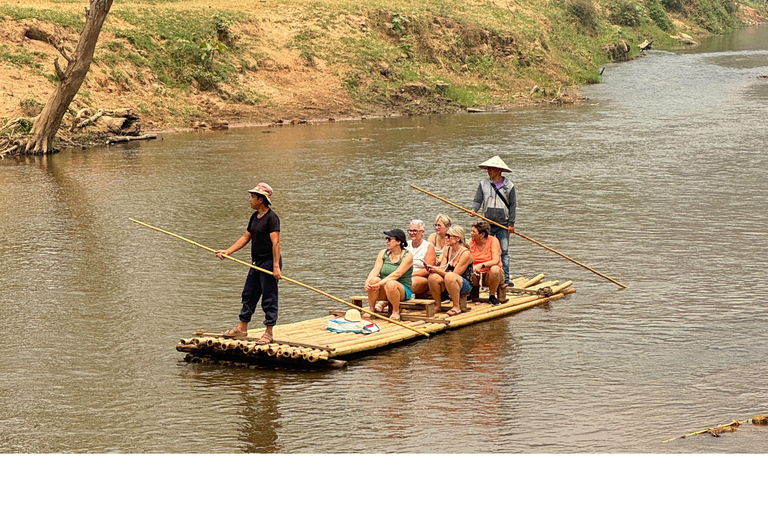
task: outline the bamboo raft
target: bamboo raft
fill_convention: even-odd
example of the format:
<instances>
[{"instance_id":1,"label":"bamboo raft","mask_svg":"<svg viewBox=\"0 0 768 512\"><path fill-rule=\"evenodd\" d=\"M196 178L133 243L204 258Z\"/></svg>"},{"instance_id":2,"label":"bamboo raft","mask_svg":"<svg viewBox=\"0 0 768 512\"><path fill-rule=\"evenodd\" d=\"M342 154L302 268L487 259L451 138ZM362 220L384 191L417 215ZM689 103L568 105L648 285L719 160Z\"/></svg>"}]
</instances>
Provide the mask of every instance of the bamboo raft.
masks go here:
<instances>
[{"instance_id":1,"label":"bamboo raft","mask_svg":"<svg viewBox=\"0 0 768 512\"><path fill-rule=\"evenodd\" d=\"M330 314L323 317L275 327L273 344L255 344L265 329L249 329L246 339L237 339L199 330L193 337L182 339L176 346L177 351L188 353L184 359L188 362L233 365L240 366L291 366L340 368L345 366L347 360L412 341L423 336L405 327L381 320L376 322L382 330L373 334L336 333L326 330L327 321L337 315ZM449 300L442 304L443 312L428 316L429 310L402 312L401 317L403 322L429 334L433 334L512 314L556 300L576 291L570 287L573 282L543 281L544 273L530 279L520 277L511 282L513 292L509 292L504 303L494 306L487 302L488 292L481 292L477 299L467 303L467 310L456 316L449 316L444 312L451 307Z\"/></svg>"}]
</instances>

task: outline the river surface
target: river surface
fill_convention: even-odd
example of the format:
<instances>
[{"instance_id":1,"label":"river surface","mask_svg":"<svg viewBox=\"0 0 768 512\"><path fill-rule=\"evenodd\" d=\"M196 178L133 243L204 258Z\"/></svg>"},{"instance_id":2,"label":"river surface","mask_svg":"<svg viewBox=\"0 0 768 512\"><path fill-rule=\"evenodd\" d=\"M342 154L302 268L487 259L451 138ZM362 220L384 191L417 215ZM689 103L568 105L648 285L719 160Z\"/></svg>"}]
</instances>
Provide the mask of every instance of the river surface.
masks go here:
<instances>
[{"instance_id":1,"label":"river surface","mask_svg":"<svg viewBox=\"0 0 768 512\"><path fill-rule=\"evenodd\" d=\"M602 83L582 90L590 100L578 106L488 114L389 119L167 135L151 141L0 163L0 452L260 453L767 453L768 429L749 424L721 437L703 436L662 443L667 438L768 412L768 290L765 285L768 262L768 152L768 79L768 29L749 29L679 52L655 51L633 62L607 65ZM226 248L244 232L250 213L247 189L264 180L275 189L274 208L282 220L283 274L341 297L358 294L383 242L382 231L447 212L463 228L471 225L467 215L408 187L412 183L468 207L484 173L476 165L498 153L511 166L518 193L518 230L628 285L625 290L521 238L512 237L511 274L573 281L577 292L560 301L352 361L345 370L317 371L230 368L185 363L174 345L196 329L219 330L234 326L246 269L193 246L128 222L130 216L217 248ZM299 286L282 283L280 324L316 317L338 305Z\"/></svg>"}]
</instances>

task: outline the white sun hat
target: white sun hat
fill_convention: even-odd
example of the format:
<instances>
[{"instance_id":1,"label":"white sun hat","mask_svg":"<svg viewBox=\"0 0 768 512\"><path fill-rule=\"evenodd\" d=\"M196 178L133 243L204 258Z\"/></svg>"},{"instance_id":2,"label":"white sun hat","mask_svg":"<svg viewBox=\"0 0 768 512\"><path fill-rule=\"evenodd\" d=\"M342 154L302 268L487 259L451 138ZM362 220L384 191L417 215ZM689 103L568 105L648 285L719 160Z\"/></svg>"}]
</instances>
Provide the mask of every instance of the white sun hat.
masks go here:
<instances>
[{"instance_id":1,"label":"white sun hat","mask_svg":"<svg viewBox=\"0 0 768 512\"><path fill-rule=\"evenodd\" d=\"M478 167L486 169L489 168L495 168L499 169L503 172L510 172L512 171L504 162L499 156L494 156L494 157L478 165Z\"/></svg>"},{"instance_id":2,"label":"white sun hat","mask_svg":"<svg viewBox=\"0 0 768 512\"><path fill-rule=\"evenodd\" d=\"M273 189L267 184L262 182L257 185L252 189L247 192L254 193L260 195L265 198L268 205L272 206L271 197L273 193Z\"/></svg>"},{"instance_id":3,"label":"white sun hat","mask_svg":"<svg viewBox=\"0 0 768 512\"><path fill-rule=\"evenodd\" d=\"M345 320L353 322L357 322L361 321L361 316L359 310L355 309L350 309L345 313L344 318Z\"/></svg>"}]
</instances>

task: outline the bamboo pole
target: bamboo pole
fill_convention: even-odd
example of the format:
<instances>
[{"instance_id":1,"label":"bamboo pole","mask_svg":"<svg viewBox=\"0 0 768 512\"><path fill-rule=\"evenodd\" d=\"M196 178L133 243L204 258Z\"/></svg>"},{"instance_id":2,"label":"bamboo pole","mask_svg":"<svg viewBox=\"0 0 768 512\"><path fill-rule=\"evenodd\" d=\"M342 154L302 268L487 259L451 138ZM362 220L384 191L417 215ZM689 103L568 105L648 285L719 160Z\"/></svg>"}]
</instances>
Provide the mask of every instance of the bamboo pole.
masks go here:
<instances>
[{"instance_id":1,"label":"bamboo pole","mask_svg":"<svg viewBox=\"0 0 768 512\"><path fill-rule=\"evenodd\" d=\"M741 422L737 420L733 420L732 422L725 424L707 428L702 430L671 438L661 442L666 443L674 440L703 434L708 433L716 437L719 437L720 433L733 431L744 422Z\"/></svg>"},{"instance_id":2,"label":"bamboo pole","mask_svg":"<svg viewBox=\"0 0 768 512\"><path fill-rule=\"evenodd\" d=\"M404 323L365 309L313 287L283 275L282 279L286 281L303 287L333 300L337 301L362 312L400 326L413 331L425 337L429 337L428 333L424 331L416 329ZM129 217L130 221L153 230L160 232L184 241L215 254L217 251L194 241L176 234L134 219ZM225 254L225 258L270 275L275 275L270 271Z\"/></svg>"},{"instance_id":3,"label":"bamboo pole","mask_svg":"<svg viewBox=\"0 0 768 512\"><path fill-rule=\"evenodd\" d=\"M515 234L568 260L604 278L625 289L627 286L574 259L531 238L516 231ZM419 191L431 196L468 213L472 215L472 211L416 186L411 184L411 187ZM475 212L475 216L491 224L499 227L506 230L508 228Z\"/></svg>"}]
</instances>

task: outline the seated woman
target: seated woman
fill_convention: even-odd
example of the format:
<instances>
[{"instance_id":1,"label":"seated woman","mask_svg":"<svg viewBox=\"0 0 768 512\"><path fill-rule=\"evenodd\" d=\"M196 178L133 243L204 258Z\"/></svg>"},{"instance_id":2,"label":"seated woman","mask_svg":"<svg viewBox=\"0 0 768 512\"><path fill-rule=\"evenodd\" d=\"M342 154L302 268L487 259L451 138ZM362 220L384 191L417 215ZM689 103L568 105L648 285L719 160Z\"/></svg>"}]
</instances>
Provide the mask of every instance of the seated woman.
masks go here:
<instances>
[{"instance_id":1,"label":"seated woman","mask_svg":"<svg viewBox=\"0 0 768 512\"><path fill-rule=\"evenodd\" d=\"M452 316L461 313L460 302L460 295L471 292L472 264L472 256L465 244L465 232L460 226L451 226L448 230L446 248L437 266L425 265L430 273L428 284L430 292L436 305L436 311L441 311L441 294L444 289L448 292L453 306L446 314Z\"/></svg>"},{"instance_id":2,"label":"seated woman","mask_svg":"<svg viewBox=\"0 0 768 512\"><path fill-rule=\"evenodd\" d=\"M473 258L473 285L479 286L483 279L489 288L489 302L493 305L498 305L499 301L496 295L504 274L501 265L501 251L500 242L495 237L490 235L490 226L488 222L481 220L474 223L471 229L471 240L469 244L469 249Z\"/></svg>"},{"instance_id":3,"label":"seated woman","mask_svg":"<svg viewBox=\"0 0 768 512\"><path fill-rule=\"evenodd\" d=\"M452 221L450 217L444 214L439 214L436 218L434 224L435 233L432 233L427 240L435 246L436 261L439 261L446 246L447 240L446 236L448 228L450 228Z\"/></svg>"},{"instance_id":4,"label":"seated woman","mask_svg":"<svg viewBox=\"0 0 768 512\"><path fill-rule=\"evenodd\" d=\"M424 264L435 265L436 259L434 245L424 239L425 223L421 220L416 219L411 221L408 231L409 240L407 249L413 256L412 291L414 295L428 292L428 280L429 272L425 269Z\"/></svg>"},{"instance_id":5,"label":"seated woman","mask_svg":"<svg viewBox=\"0 0 768 512\"><path fill-rule=\"evenodd\" d=\"M386 248L379 252L374 266L365 282L364 288L367 293L370 307L373 311L377 299L388 300L392 306L392 313L389 317L395 320L400 320L400 301L411 299L411 280L413 261L413 257L406 249L406 237L404 232L400 229L385 231ZM365 318L370 318L370 315L364 315Z\"/></svg>"}]
</instances>

